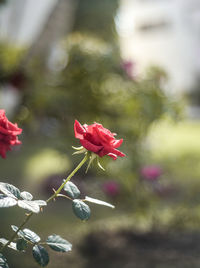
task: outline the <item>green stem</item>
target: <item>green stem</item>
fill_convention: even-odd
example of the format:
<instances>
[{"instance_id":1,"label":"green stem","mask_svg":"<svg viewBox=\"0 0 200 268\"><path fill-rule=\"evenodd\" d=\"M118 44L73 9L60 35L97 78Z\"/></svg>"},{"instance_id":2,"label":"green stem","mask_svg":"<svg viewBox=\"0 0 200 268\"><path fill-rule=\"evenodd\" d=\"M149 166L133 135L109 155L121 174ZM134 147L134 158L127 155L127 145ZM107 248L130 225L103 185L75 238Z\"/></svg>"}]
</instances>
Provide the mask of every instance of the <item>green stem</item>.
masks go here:
<instances>
[{"instance_id":1,"label":"green stem","mask_svg":"<svg viewBox=\"0 0 200 268\"><path fill-rule=\"evenodd\" d=\"M47 203L53 199L56 198L56 197L61 191L64 187L65 185L74 175L82 166L87 160L88 158L88 153L86 153L85 157L83 159L79 164L71 173L65 180L62 184L49 199L46 200Z\"/></svg>"},{"instance_id":2,"label":"green stem","mask_svg":"<svg viewBox=\"0 0 200 268\"><path fill-rule=\"evenodd\" d=\"M50 198L46 200L47 203L56 198L61 191L65 185L75 174L83 165L86 162L88 158L88 153L86 153L85 157L83 159L78 165L70 174L64 181L60 187L54 193ZM17 230L6 244L4 245L3 246L0 251L1 252L8 246L9 246L11 242L15 239L18 233L29 220L34 213L32 212L28 214L23 222L18 228Z\"/></svg>"},{"instance_id":3,"label":"green stem","mask_svg":"<svg viewBox=\"0 0 200 268\"><path fill-rule=\"evenodd\" d=\"M18 228L17 230L6 244L4 244L0 251L1 252L3 252L4 248L5 248L10 245L11 241L12 243L13 241L17 235L18 233L28 221L33 214L33 212L29 213L31 214L26 215L26 217L24 221L22 223Z\"/></svg>"}]
</instances>

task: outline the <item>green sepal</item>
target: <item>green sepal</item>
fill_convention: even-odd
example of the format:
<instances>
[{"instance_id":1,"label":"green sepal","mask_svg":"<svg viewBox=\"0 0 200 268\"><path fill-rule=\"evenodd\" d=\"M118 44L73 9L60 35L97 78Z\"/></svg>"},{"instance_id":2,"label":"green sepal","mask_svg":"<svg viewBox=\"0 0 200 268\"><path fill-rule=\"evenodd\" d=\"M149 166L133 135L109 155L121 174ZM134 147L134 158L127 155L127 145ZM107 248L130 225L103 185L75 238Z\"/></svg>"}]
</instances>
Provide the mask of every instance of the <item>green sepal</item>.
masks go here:
<instances>
[{"instance_id":1,"label":"green sepal","mask_svg":"<svg viewBox=\"0 0 200 268\"><path fill-rule=\"evenodd\" d=\"M98 156L97 158L97 164L101 170L102 169L104 172L105 170L100 163L99 158Z\"/></svg>"},{"instance_id":2,"label":"green sepal","mask_svg":"<svg viewBox=\"0 0 200 268\"><path fill-rule=\"evenodd\" d=\"M89 161L88 165L86 169L86 173L87 173L89 168L90 168L92 162L97 158L97 154L96 154L92 152L91 152L89 157Z\"/></svg>"}]
</instances>

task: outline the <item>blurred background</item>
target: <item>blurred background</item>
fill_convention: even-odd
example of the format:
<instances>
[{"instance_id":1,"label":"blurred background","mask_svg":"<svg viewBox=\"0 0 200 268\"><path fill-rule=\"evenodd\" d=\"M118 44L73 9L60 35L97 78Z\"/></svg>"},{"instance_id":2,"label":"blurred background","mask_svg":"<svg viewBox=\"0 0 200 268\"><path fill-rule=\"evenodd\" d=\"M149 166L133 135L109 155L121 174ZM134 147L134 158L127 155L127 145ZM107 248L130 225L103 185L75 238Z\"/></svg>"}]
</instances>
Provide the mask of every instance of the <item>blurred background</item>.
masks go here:
<instances>
[{"instance_id":1,"label":"blurred background","mask_svg":"<svg viewBox=\"0 0 200 268\"><path fill-rule=\"evenodd\" d=\"M105 167L106 173L93 166L86 175L83 167L72 180L81 189L83 196L87 195L107 201L115 205L115 210L99 206L91 205L92 214L89 222L81 222L72 212L71 203L66 200L58 200L37 216L32 218L27 227L40 234L44 241L51 233L57 233L73 243L73 251L66 254L50 253L51 261L49 267L97 268L103 266L107 268L134 268L199 267L200 259L200 109L200 0L41 0L0 0L0 108L6 110L6 114L10 121L15 122L24 130L20 138L22 145L7 153L7 159L1 159L1 181L10 183L33 194L35 199L47 199L52 193L52 188L57 188L72 168L80 162L82 156L72 156L73 150L71 146L80 146L74 137L73 126L75 118L82 123L92 124L97 121L125 140L120 149L128 156L114 161L104 157L100 163ZM24 218L24 212L17 208L0 209L0 237L10 238L11 234L10 224L19 225ZM31 251L27 254L19 254L7 249L6 254L11 267L36 267L35 261L30 258Z\"/></svg>"}]
</instances>

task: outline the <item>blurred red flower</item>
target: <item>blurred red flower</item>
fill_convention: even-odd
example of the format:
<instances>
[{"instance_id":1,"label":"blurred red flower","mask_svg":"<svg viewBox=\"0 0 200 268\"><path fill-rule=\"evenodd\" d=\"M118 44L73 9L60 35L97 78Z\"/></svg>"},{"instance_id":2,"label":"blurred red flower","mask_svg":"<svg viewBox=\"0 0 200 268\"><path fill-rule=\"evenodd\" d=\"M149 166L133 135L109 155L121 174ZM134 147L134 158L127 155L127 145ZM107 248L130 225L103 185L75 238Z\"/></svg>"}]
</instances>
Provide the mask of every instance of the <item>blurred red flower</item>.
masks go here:
<instances>
[{"instance_id":1,"label":"blurred red flower","mask_svg":"<svg viewBox=\"0 0 200 268\"><path fill-rule=\"evenodd\" d=\"M134 62L133 62L129 60L125 61L122 63L122 68L126 73L129 78L134 79L135 77L134 70L135 72L135 66Z\"/></svg>"},{"instance_id":2,"label":"blurred red flower","mask_svg":"<svg viewBox=\"0 0 200 268\"><path fill-rule=\"evenodd\" d=\"M7 118L5 114L5 110L0 109L0 154L2 158L6 158L6 152L9 150L11 150L11 146L17 145L22 143L18 140L18 139L17 135L21 134L22 130L23 129L18 128L17 124L14 124L10 122Z\"/></svg>"},{"instance_id":3,"label":"blurred red flower","mask_svg":"<svg viewBox=\"0 0 200 268\"><path fill-rule=\"evenodd\" d=\"M113 197L118 195L120 192L120 185L115 181L109 181L105 182L102 186L102 188L106 195L107 194L109 196Z\"/></svg>"},{"instance_id":4,"label":"blurred red flower","mask_svg":"<svg viewBox=\"0 0 200 268\"><path fill-rule=\"evenodd\" d=\"M142 175L144 179L151 180L155 180L159 178L162 174L163 173L161 168L158 166L152 165L150 166L146 166L141 169L141 175Z\"/></svg>"},{"instance_id":5,"label":"blurred red flower","mask_svg":"<svg viewBox=\"0 0 200 268\"><path fill-rule=\"evenodd\" d=\"M101 124L95 123L91 125L86 125L88 124L81 125L76 119L75 121L74 128L75 136L78 140L79 139L82 146L89 151L93 152L102 158L105 154L111 157L115 160L116 160L118 156L123 157L126 155L120 151L115 148L117 148L122 144L123 140L123 139L118 140L113 137L117 134L111 133L108 129L104 128Z\"/></svg>"}]
</instances>

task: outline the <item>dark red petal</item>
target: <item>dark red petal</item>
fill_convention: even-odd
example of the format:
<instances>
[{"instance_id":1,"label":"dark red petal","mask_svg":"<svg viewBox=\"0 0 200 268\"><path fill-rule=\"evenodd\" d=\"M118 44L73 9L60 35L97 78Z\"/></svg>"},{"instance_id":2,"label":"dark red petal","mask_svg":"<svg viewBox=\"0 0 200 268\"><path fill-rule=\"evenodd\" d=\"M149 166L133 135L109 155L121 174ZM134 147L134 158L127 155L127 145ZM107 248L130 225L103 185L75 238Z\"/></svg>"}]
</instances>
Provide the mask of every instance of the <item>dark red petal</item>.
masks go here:
<instances>
[{"instance_id":1,"label":"dark red petal","mask_svg":"<svg viewBox=\"0 0 200 268\"><path fill-rule=\"evenodd\" d=\"M108 153L107 155L111 157L112 158L114 159L112 160L116 160L117 159L117 155L112 153Z\"/></svg>"},{"instance_id":2,"label":"dark red petal","mask_svg":"<svg viewBox=\"0 0 200 268\"><path fill-rule=\"evenodd\" d=\"M84 127L76 120L75 119L74 127L75 137L79 139L83 139L83 134L87 132L86 131Z\"/></svg>"},{"instance_id":3,"label":"dark red petal","mask_svg":"<svg viewBox=\"0 0 200 268\"><path fill-rule=\"evenodd\" d=\"M102 144L104 148L104 151L105 149L108 153L112 153L117 155L121 157L124 157L126 155L120 151L116 149L110 144L102 143Z\"/></svg>"},{"instance_id":4,"label":"dark red petal","mask_svg":"<svg viewBox=\"0 0 200 268\"><path fill-rule=\"evenodd\" d=\"M14 135L18 135L21 134L22 130L23 129L18 128L17 124L14 124L9 121L7 122L8 126L7 124L8 130L12 131L13 136Z\"/></svg>"},{"instance_id":5,"label":"dark red petal","mask_svg":"<svg viewBox=\"0 0 200 268\"><path fill-rule=\"evenodd\" d=\"M95 153L99 152L103 147L104 146L99 146L95 145L90 142L86 140L80 140L81 145L89 151L91 151Z\"/></svg>"},{"instance_id":6,"label":"dark red petal","mask_svg":"<svg viewBox=\"0 0 200 268\"><path fill-rule=\"evenodd\" d=\"M113 138L113 136L111 132L106 129L102 129L97 127L95 128L97 135L98 133L99 138L103 141L101 142L106 142L106 143L111 141Z\"/></svg>"},{"instance_id":7,"label":"dark red petal","mask_svg":"<svg viewBox=\"0 0 200 268\"><path fill-rule=\"evenodd\" d=\"M110 152L108 151L104 148L97 154L101 157L102 157L108 154Z\"/></svg>"},{"instance_id":8,"label":"dark red petal","mask_svg":"<svg viewBox=\"0 0 200 268\"><path fill-rule=\"evenodd\" d=\"M22 129L14 127L16 128L12 130L11 129L7 129L1 126L0 127L0 132L3 134L8 135L12 134L10 135L17 135L21 134L22 130Z\"/></svg>"},{"instance_id":9,"label":"dark red petal","mask_svg":"<svg viewBox=\"0 0 200 268\"><path fill-rule=\"evenodd\" d=\"M0 132L3 134L7 135L12 134L12 131L5 128L1 126L0 127Z\"/></svg>"},{"instance_id":10,"label":"dark red petal","mask_svg":"<svg viewBox=\"0 0 200 268\"><path fill-rule=\"evenodd\" d=\"M120 151L116 149L113 149L112 152L113 153L117 155L118 156L122 157L127 156L125 154Z\"/></svg>"},{"instance_id":11,"label":"dark red petal","mask_svg":"<svg viewBox=\"0 0 200 268\"><path fill-rule=\"evenodd\" d=\"M123 143L123 139L119 139L121 140L113 140L111 143L114 148L117 148Z\"/></svg>"}]
</instances>

